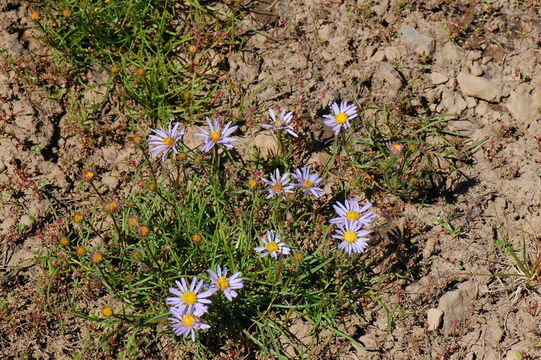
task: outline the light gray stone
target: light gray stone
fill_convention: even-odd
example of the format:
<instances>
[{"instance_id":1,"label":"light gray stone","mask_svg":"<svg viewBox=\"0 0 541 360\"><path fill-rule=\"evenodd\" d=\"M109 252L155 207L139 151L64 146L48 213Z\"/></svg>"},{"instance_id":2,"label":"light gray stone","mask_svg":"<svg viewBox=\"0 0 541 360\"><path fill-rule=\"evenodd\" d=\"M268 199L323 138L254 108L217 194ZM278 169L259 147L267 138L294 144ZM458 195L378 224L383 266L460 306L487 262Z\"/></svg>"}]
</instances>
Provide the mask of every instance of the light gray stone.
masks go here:
<instances>
[{"instance_id":1,"label":"light gray stone","mask_svg":"<svg viewBox=\"0 0 541 360\"><path fill-rule=\"evenodd\" d=\"M432 38L419 32L412 27L403 25L401 28L402 39L404 43L416 53L419 55L430 56L435 50L435 40Z\"/></svg>"},{"instance_id":2,"label":"light gray stone","mask_svg":"<svg viewBox=\"0 0 541 360\"><path fill-rule=\"evenodd\" d=\"M491 102L499 100L501 92L501 86L481 77L476 76L462 72L460 72L457 77L457 80L461 90L462 94L466 96L471 96L485 100Z\"/></svg>"},{"instance_id":3,"label":"light gray stone","mask_svg":"<svg viewBox=\"0 0 541 360\"><path fill-rule=\"evenodd\" d=\"M444 87L442 91L441 102L439 107L438 107L440 111L444 111L452 114L456 114L460 115L467 107L467 104L460 94L446 87Z\"/></svg>"},{"instance_id":4,"label":"light gray stone","mask_svg":"<svg viewBox=\"0 0 541 360\"><path fill-rule=\"evenodd\" d=\"M438 329L441 325L443 317L444 314L442 310L434 308L432 308L427 311L427 318L428 330L431 331Z\"/></svg>"},{"instance_id":5,"label":"light gray stone","mask_svg":"<svg viewBox=\"0 0 541 360\"><path fill-rule=\"evenodd\" d=\"M401 76L390 64L385 62L378 63L378 65L372 77L373 87L378 95L383 96L395 97L403 86L403 82Z\"/></svg>"},{"instance_id":6,"label":"light gray stone","mask_svg":"<svg viewBox=\"0 0 541 360\"><path fill-rule=\"evenodd\" d=\"M459 285L458 290L449 291L440 298L438 307L444 314L443 329L448 333L455 331L457 326L458 326L465 321L471 316L474 301L477 295L477 289L474 283L468 281Z\"/></svg>"},{"instance_id":7,"label":"light gray stone","mask_svg":"<svg viewBox=\"0 0 541 360\"><path fill-rule=\"evenodd\" d=\"M518 88L511 93L505 105L513 117L520 123L528 125L540 118L541 118L541 89L534 89L532 92L530 86L525 85Z\"/></svg>"},{"instance_id":8,"label":"light gray stone","mask_svg":"<svg viewBox=\"0 0 541 360\"><path fill-rule=\"evenodd\" d=\"M19 221L22 224L26 227L32 227L33 223L34 225L34 220L30 215L26 214L24 215L22 215Z\"/></svg>"},{"instance_id":9,"label":"light gray stone","mask_svg":"<svg viewBox=\"0 0 541 360\"><path fill-rule=\"evenodd\" d=\"M115 177L110 175L106 175L102 177L101 182L109 187L113 189L117 187L119 183L118 179Z\"/></svg>"},{"instance_id":10,"label":"light gray stone","mask_svg":"<svg viewBox=\"0 0 541 360\"><path fill-rule=\"evenodd\" d=\"M446 75L441 73L436 72L432 72L429 76L431 81L434 85L438 85L446 83L449 79L450 78Z\"/></svg>"},{"instance_id":11,"label":"light gray stone","mask_svg":"<svg viewBox=\"0 0 541 360\"><path fill-rule=\"evenodd\" d=\"M385 53L385 57L389 60L393 60L401 58L400 57L400 52L398 48L394 46L389 46L391 47L387 47L384 52Z\"/></svg>"},{"instance_id":12,"label":"light gray stone","mask_svg":"<svg viewBox=\"0 0 541 360\"><path fill-rule=\"evenodd\" d=\"M373 62L382 62L384 61L386 57L385 52L384 50L378 50L371 58L370 60Z\"/></svg>"},{"instance_id":13,"label":"light gray stone","mask_svg":"<svg viewBox=\"0 0 541 360\"><path fill-rule=\"evenodd\" d=\"M483 75L484 71L480 65L476 60L472 65L470 71L471 74L475 76L479 76Z\"/></svg>"}]
</instances>

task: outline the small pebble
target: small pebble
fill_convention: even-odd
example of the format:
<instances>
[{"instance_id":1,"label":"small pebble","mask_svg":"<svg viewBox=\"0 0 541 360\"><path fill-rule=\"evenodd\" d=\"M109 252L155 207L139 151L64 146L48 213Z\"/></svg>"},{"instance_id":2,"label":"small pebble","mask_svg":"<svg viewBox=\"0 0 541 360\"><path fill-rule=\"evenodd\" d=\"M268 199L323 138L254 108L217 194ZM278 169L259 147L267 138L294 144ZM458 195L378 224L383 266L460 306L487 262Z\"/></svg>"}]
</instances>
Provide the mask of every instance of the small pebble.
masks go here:
<instances>
[{"instance_id":1,"label":"small pebble","mask_svg":"<svg viewBox=\"0 0 541 360\"><path fill-rule=\"evenodd\" d=\"M443 317L444 314L442 310L434 308L432 308L427 311L427 316L428 330L431 331L438 329L441 325Z\"/></svg>"},{"instance_id":2,"label":"small pebble","mask_svg":"<svg viewBox=\"0 0 541 360\"><path fill-rule=\"evenodd\" d=\"M33 223L34 225L34 220L30 215L24 214L26 215L22 215L20 219L20 223L27 227L32 227Z\"/></svg>"}]
</instances>

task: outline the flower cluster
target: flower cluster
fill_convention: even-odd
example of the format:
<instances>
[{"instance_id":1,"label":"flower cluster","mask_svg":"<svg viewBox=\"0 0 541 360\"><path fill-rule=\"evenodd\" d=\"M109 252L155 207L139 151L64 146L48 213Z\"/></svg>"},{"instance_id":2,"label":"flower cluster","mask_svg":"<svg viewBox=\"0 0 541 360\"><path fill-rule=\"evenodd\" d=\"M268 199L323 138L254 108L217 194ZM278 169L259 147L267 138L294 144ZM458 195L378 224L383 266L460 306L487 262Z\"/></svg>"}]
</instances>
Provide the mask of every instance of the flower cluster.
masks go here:
<instances>
[{"instance_id":1,"label":"flower cluster","mask_svg":"<svg viewBox=\"0 0 541 360\"><path fill-rule=\"evenodd\" d=\"M305 197L311 195L317 198L323 195L324 193L323 189L317 186L323 181L317 172L311 174L309 166L304 166L302 170L296 169L293 175L292 175L297 182L292 184L289 184L291 180L287 172L282 175L281 174L279 169L275 169L274 174L271 174L269 179L265 178L261 179L264 183L268 185L267 192L268 190L267 199L277 196L283 197L288 193L292 193L294 188L299 188L303 192Z\"/></svg>"},{"instance_id":2,"label":"flower cluster","mask_svg":"<svg viewBox=\"0 0 541 360\"><path fill-rule=\"evenodd\" d=\"M367 246L368 239L366 236L371 232L363 228L371 226L376 216L374 212L367 210L373 205L369 202L361 207L356 199L349 199L343 203L337 202L333 207L338 216L329 220L330 223L338 226L335 233L332 237L343 241L339 244L339 248L345 250L348 254L355 253L360 253L364 251Z\"/></svg>"},{"instance_id":3,"label":"flower cluster","mask_svg":"<svg viewBox=\"0 0 541 360\"><path fill-rule=\"evenodd\" d=\"M185 132L185 128L180 128L180 122L173 124L169 123L166 131L161 125L158 129L150 129L154 134L149 135L148 142L151 154L155 157L161 156L162 162L166 159L170 151L178 154L178 144L181 140ZM238 126L233 126L231 121L226 124L222 127L221 121L214 119L213 123L207 116L206 121L208 126L208 130L198 127L200 133L194 134L202 138L201 151L208 152L217 145L221 145L227 148L233 148L233 142L240 140L230 136L237 130ZM336 135L343 129L351 127L350 120L354 119L358 115L356 106L343 101L339 104L335 102L332 105L333 114L324 115L326 125L332 127ZM293 117L293 113L282 110L278 119L273 109L269 109L269 124L262 124L261 126L266 129L276 131L284 131L297 138L298 134L294 132L291 123ZM313 195L317 197L317 191L310 191Z\"/></svg>"},{"instance_id":4,"label":"flower cluster","mask_svg":"<svg viewBox=\"0 0 541 360\"><path fill-rule=\"evenodd\" d=\"M235 291L243 287L243 281L240 277L241 273L239 272L227 277L228 270L226 266L222 268L218 265L215 272L209 268L208 272L212 283L206 285L202 279L198 281L197 277L193 277L189 286L186 278L181 278L180 281L175 281L177 287L171 287L169 290L174 296L166 298L166 303L171 306L169 310L172 316L168 319L171 321L171 326L176 335L186 337L190 336L193 342L195 339L195 330L211 328L209 324L201 322L201 317L208 312L208 305L212 303L209 297L218 292L223 292L226 298L230 301L239 294Z\"/></svg>"},{"instance_id":5,"label":"flower cluster","mask_svg":"<svg viewBox=\"0 0 541 360\"><path fill-rule=\"evenodd\" d=\"M185 128L179 129L180 123L176 122L175 125L169 124L167 131L161 127L157 129L150 129L155 135L149 135L149 139L148 143L150 147L151 154L155 157L161 156L163 162L171 149L175 154L179 153L177 147L185 132ZM230 121L222 129L220 121L216 119L212 123L208 117L206 121L209 127L208 131L199 127L197 127L201 132L194 135L204 138L200 148L204 152L208 152L216 145L221 145L227 148L233 148L232 142L238 141L238 139L229 136L237 130L238 126L232 126Z\"/></svg>"}]
</instances>

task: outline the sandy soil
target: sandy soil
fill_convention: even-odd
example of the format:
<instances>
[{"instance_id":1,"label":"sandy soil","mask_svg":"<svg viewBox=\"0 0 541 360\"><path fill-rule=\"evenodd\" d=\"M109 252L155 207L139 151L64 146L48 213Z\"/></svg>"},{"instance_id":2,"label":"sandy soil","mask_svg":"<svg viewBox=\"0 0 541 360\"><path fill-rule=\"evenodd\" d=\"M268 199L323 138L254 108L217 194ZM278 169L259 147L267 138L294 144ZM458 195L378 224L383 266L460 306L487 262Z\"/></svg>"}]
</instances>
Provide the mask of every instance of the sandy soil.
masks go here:
<instances>
[{"instance_id":1,"label":"sandy soil","mask_svg":"<svg viewBox=\"0 0 541 360\"><path fill-rule=\"evenodd\" d=\"M378 303L366 302L362 316L348 319L343 330L374 351L367 351L337 342L321 356L340 359L541 359L539 307L541 300L536 286L519 277L494 277L491 273L520 273L513 259L494 245L495 240L504 237L519 250L525 244L531 257L541 256L538 230L541 225L541 2L497 0L488 5L470 1L427 0L423 2L393 1L264 1L245 4L249 11L239 24L239 35L246 40L243 48L228 55L228 70L224 75L229 109L253 95L250 106L261 110L278 104L313 122L314 138L325 139L332 135L313 114L320 114L336 99L383 105L397 104L408 97L419 116L449 113L457 114L449 129L467 134L473 141L488 138L469 164L460 168L469 179L432 204L408 204L390 195L380 201L386 224L381 226L379 246L386 255L386 249L401 249L380 266L382 271L403 263L405 277L387 284L380 294L394 320L389 324L386 310ZM82 169L93 167L108 170L101 177L103 192L117 190L128 178L135 151L123 138L122 119L113 105L102 110L110 121L99 138L82 132L70 107L69 95L87 102L100 101L100 86L88 91L69 83L63 70L52 61L50 50L35 36L39 33L29 19L29 7L14 0L0 4L0 54L0 182L19 185L17 197L4 198L0 213L2 288L11 291L19 315L0 320L0 355L9 356L26 350L42 358L62 358L81 331L82 322L65 314L64 322L75 328L68 331L55 327L59 316L43 310L44 301L36 290L41 268L32 266L33 251L54 242L63 223L55 215L69 214L74 205L86 201L77 190ZM455 237L433 221L438 218L448 220L453 228L462 227ZM48 99L43 88L58 92L63 85L71 88L58 99ZM262 135L255 135L255 145L265 150L274 145ZM89 82L101 83L105 74L89 71ZM19 328L25 333L23 343L12 330ZM46 188L46 196L38 196L35 187ZM303 336L303 323L298 323L298 333Z\"/></svg>"}]
</instances>

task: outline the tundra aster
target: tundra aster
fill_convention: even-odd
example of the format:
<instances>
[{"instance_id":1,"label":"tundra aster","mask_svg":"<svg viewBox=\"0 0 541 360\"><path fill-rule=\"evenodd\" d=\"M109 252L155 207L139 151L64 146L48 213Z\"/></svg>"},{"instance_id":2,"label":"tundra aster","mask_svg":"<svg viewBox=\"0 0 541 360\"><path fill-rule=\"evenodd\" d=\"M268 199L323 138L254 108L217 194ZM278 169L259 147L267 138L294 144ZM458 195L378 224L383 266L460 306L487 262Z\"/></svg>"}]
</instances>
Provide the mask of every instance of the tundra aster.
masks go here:
<instances>
[{"instance_id":1,"label":"tundra aster","mask_svg":"<svg viewBox=\"0 0 541 360\"><path fill-rule=\"evenodd\" d=\"M290 253L290 249L282 242L278 234L274 233L272 230L268 230L266 238L260 237L260 239L263 243L264 246L253 248L257 252L261 252L260 257L264 257L269 255L273 258L277 258L278 254L282 254L286 255Z\"/></svg>"},{"instance_id":2,"label":"tundra aster","mask_svg":"<svg viewBox=\"0 0 541 360\"><path fill-rule=\"evenodd\" d=\"M189 286L185 278L181 278L180 281L175 281L178 288L171 287L168 291L177 296L165 298L167 304L177 308L182 312L192 313L198 317L207 311L207 307L205 304L211 303L211 300L207 299L209 297L215 292L211 290L208 290L201 292L203 288L203 280L200 280L197 284L197 277L193 277L191 284Z\"/></svg>"},{"instance_id":3,"label":"tundra aster","mask_svg":"<svg viewBox=\"0 0 541 360\"><path fill-rule=\"evenodd\" d=\"M177 142L179 142L184 134L185 128L179 129L180 124L178 121L173 127L171 123L168 124L168 129L166 130L161 126L157 129L151 129L154 134L149 135L149 141L150 151L153 157L162 156L161 160L164 161L171 149L175 154L178 152L177 147Z\"/></svg>"},{"instance_id":4,"label":"tundra aster","mask_svg":"<svg viewBox=\"0 0 541 360\"><path fill-rule=\"evenodd\" d=\"M222 291L228 300L231 301L239 294L233 290L243 288L243 280L240 278L241 272L237 272L227 278L227 274L228 270L226 266L222 269L218 264L216 273L209 269L208 272L210 276L212 284L211 283L210 290L216 291Z\"/></svg>"},{"instance_id":5,"label":"tundra aster","mask_svg":"<svg viewBox=\"0 0 541 360\"><path fill-rule=\"evenodd\" d=\"M273 110L269 109L270 124L262 124L261 126L266 129L274 130L275 131L284 130L291 135L295 137L299 136L293 131L293 127L290 124L291 120L293 116L292 112L285 113L287 112L283 109L278 120Z\"/></svg>"},{"instance_id":6,"label":"tundra aster","mask_svg":"<svg viewBox=\"0 0 541 360\"><path fill-rule=\"evenodd\" d=\"M184 312L179 309L180 308L172 307L171 306L170 311L173 316L168 319L171 321L171 325L172 329L177 336L182 336L186 337L190 336L192 341L195 341L195 330L206 329L210 328L210 325L203 323L199 321L199 317L189 312Z\"/></svg>"},{"instance_id":7,"label":"tundra aster","mask_svg":"<svg viewBox=\"0 0 541 360\"><path fill-rule=\"evenodd\" d=\"M346 129L352 126L349 121L357 117L357 107L353 104L349 104L345 101L342 101L339 105L334 101L332 105L333 114L324 115L323 117L327 119L324 123L326 125L332 127L336 136L342 128Z\"/></svg>"},{"instance_id":8,"label":"tundra aster","mask_svg":"<svg viewBox=\"0 0 541 360\"><path fill-rule=\"evenodd\" d=\"M343 203L337 202L333 207L336 212L338 216L328 221L333 224L342 224L348 221L354 222L358 222L364 226L370 226L376 215L374 212L370 211L363 215L361 214L368 210L372 205L370 202L366 203L361 209L358 202L356 199L349 199Z\"/></svg>"},{"instance_id":9,"label":"tundra aster","mask_svg":"<svg viewBox=\"0 0 541 360\"><path fill-rule=\"evenodd\" d=\"M337 246L349 254L353 253L359 253L363 252L368 245L367 243L369 238L365 237L371 231L362 229L362 223L348 221L343 224L341 224L332 237L343 241Z\"/></svg>"},{"instance_id":10,"label":"tundra aster","mask_svg":"<svg viewBox=\"0 0 541 360\"><path fill-rule=\"evenodd\" d=\"M310 173L310 168L307 166L303 166L302 170L296 169L292 176L296 179L298 183L292 185L299 188L304 192L305 196L311 194L317 198L323 195L324 191L320 187L316 187L322 182L322 179L317 172L315 173Z\"/></svg>"},{"instance_id":11,"label":"tundra aster","mask_svg":"<svg viewBox=\"0 0 541 360\"><path fill-rule=\"evenodd\" d=\"M196 127L202 132L194 134L197 136L203 137L202 151L206 152L210 151L216 144L220 144L228 148L232 148L233 146L231 143L239 140L236 138L229 137L239 126L231 126L231 122L228 122L222 130L220 123L216 118L212 124L210 120L207 116L206 121L209 127L209 131L203 129L199 127Z\"/></svg>"}]
</instances>

